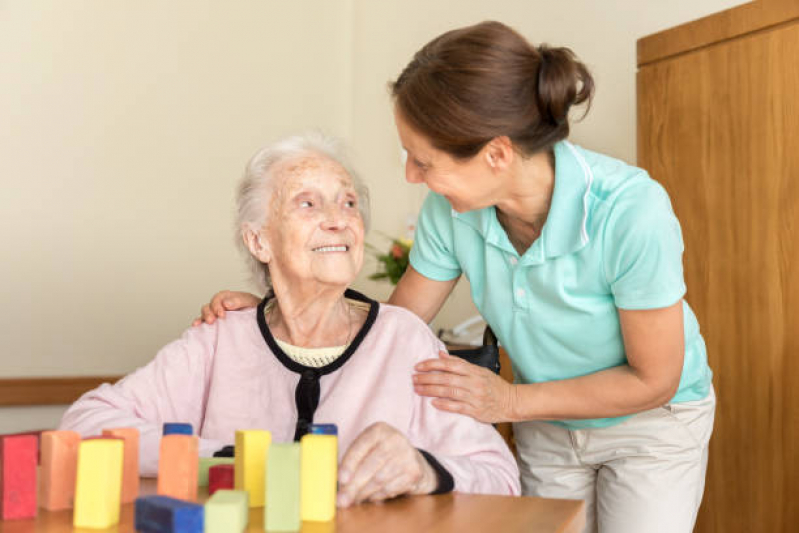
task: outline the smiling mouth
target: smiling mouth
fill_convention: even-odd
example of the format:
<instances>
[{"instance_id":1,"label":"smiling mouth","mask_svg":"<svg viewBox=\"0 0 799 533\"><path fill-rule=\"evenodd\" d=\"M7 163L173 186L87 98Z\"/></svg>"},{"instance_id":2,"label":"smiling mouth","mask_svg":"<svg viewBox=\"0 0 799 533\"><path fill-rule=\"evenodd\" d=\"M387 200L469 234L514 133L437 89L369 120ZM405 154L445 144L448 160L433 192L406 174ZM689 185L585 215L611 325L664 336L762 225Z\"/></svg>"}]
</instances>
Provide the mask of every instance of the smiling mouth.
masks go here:
<instances>
[{"instance_id":1,"label":"smiling mouth","mask_svg":"<svg viewBox=\"0 0 799 533\"><path fill-rule=\"evenodd\" d=\"M311 250L314 252L328 253L331 252L346 252L349 250L349 246L345 245L338 245L336 246L326 246L314 248Z\"/></svg>"}]
</instances>

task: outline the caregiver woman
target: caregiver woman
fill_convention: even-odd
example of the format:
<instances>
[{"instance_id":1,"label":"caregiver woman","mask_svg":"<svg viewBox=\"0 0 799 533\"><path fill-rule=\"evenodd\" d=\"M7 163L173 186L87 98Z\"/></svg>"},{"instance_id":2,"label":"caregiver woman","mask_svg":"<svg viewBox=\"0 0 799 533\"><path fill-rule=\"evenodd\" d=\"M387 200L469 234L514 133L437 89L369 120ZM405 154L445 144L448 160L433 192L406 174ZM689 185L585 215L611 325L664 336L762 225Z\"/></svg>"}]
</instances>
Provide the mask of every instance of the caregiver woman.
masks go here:
<instances>
[{"instance_id":1,"label":"caregiver woman","mask_svg":"<svg viewBox=\"0 0 799 533\"><path fill-rule=\"evenodd\" d=\"M570 107L590 100L594 83L585 66L566 48L534 47L508 26L489 21L442 34L419 51L391 87L399 136L407 153L406 180L425 184L431 191L421 209L409 267L390 299L430 322L464 273L470 281L473 302L511 357L516 384L510 384L486 370L447 355L418 364L414 380L417 393L433 397L436 408L464 414L485 422L513 421L524 492L529 495L587 500L589 532L691 532L702 497L715 402L704 342L694 314L684 300L681 230L664 189L641 169L568 143ZM207 321L229 309L258 301L239 294L220 293L203 314Z\"/></svg>"}]
</instances>

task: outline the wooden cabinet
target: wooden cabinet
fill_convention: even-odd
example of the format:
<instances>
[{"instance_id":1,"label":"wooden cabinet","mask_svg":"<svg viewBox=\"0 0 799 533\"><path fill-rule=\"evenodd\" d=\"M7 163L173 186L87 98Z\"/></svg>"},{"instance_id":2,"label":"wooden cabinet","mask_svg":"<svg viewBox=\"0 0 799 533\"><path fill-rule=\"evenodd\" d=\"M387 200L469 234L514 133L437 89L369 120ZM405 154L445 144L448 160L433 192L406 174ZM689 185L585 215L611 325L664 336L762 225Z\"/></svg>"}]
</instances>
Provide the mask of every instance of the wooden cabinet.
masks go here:
<instances>
[{"instance_id":1,"label":"wooden cabinet","mask_svg":"<svg viewBox=\"0 0 799 533\"><path fill-rule=\"evenodd\" d=\"M701 532L783 532L799 530L799 0L760 0L638 41L638 163L667 188L682 226L686 252L684 262L688 301L697 314L714 374L718 403L704 499L695 530Z\"/></svg>"}]
</instances>

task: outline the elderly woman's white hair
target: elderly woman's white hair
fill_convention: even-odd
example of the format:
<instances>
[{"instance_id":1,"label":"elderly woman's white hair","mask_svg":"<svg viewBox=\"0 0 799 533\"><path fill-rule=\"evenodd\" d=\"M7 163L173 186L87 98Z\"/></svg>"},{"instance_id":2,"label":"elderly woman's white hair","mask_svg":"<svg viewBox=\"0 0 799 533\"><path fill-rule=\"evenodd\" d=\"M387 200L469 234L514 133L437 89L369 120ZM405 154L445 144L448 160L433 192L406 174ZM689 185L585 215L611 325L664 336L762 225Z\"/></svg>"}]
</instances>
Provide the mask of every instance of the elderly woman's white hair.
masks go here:
<instances>
[{"instance_id":1,"label":"elderly woman's white hair","mask_svg":"<svg viewBox=\"0 0 799 533\"><path fill-rule=\"evenodd\" d=\"M252 273L252 277L258 288L265 291L272 287L268 267L252 255L243 240L243 233L249 228L260 230L268 220L268 208L272 191L273 169L281 162L304 155L313 154L321 155L334 161L341 165L351 177L359 198L358 205L365 228L368 232L370 213L368 189L358 176L349 163L338 140L318 132L308 132L280 140L261 149L252 157L246 167L244 175L239 185L236 198L237 208L235 224L235 241L244 255Z\"/></svg>"}]
</instances>

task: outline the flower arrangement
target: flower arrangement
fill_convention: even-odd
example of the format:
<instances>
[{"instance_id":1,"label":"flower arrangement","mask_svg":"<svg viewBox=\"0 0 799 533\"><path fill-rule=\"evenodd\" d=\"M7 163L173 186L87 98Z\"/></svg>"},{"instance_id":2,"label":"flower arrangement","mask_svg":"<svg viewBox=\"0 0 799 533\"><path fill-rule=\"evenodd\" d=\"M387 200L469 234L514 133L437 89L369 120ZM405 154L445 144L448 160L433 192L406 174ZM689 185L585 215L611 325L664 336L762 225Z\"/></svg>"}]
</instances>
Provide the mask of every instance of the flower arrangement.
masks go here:
<instances>
[{"instance_id":1,"label":"flower arrangement","mask_svg":"<svg viewBox=\"0 0 799 533\"><path fill-rule=\"evenodd\" d=\"M387 253L383 253L382 251L374 246L367 244L367 248L374 254L379 264L378 271L368 277L374 280L388 279L392 285L396 285L408 267L410 250L413 244L413 240L404 238L390 238L390 247Z\"/></svg>"}]
</instances>

